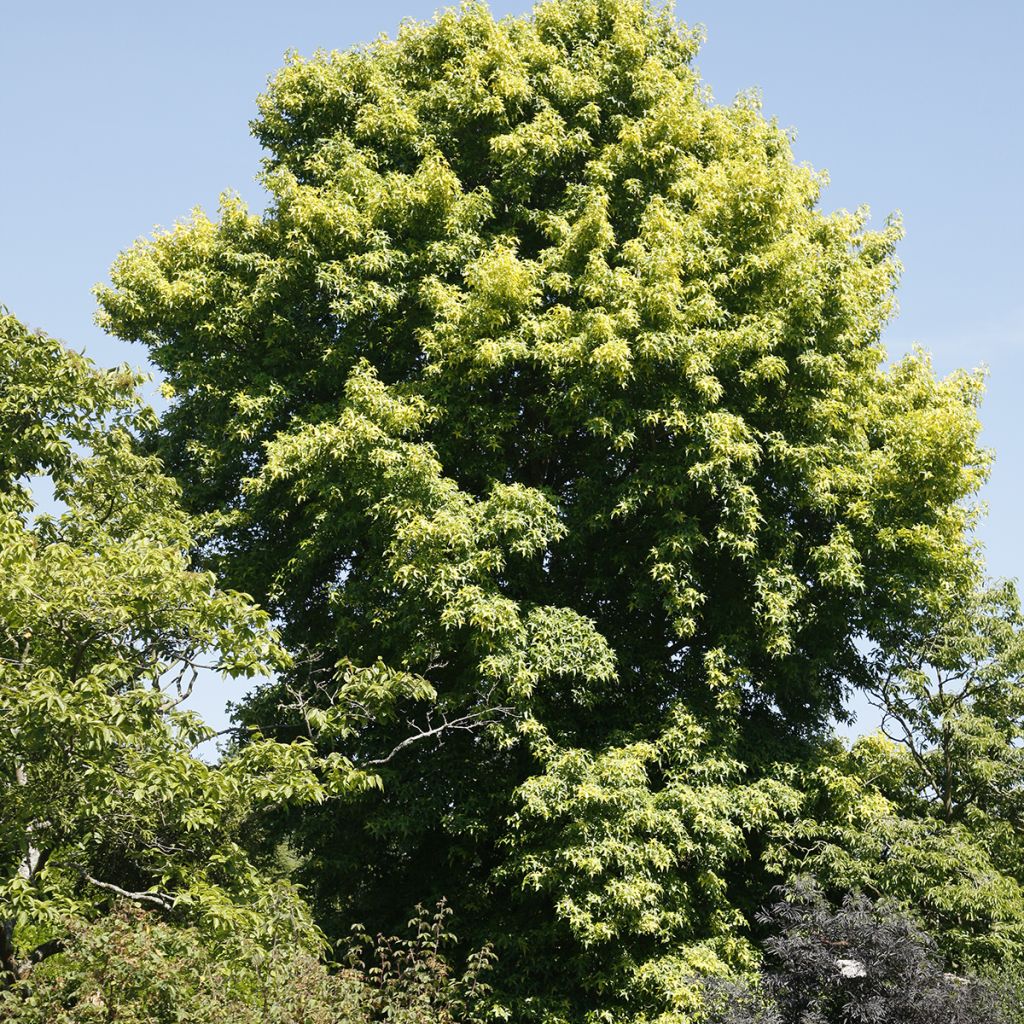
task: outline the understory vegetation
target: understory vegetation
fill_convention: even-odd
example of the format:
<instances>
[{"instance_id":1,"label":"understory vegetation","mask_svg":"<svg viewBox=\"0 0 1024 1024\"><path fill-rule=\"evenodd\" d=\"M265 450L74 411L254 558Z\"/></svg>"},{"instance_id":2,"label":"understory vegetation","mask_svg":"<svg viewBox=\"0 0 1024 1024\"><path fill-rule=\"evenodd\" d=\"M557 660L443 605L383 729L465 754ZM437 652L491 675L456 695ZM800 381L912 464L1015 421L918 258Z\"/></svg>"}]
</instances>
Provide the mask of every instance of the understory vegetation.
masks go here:
<instances>
[{"instance_id":1,"label":"understory vegetation","mask_svg":"<svg viewBox=\"0 0 1024 1024\"><path fill-rule=\"evenodd\" d=\"M184 1022L523 1024L1007 1024L1024 1019L1024 622L1014 584L989 578L976 532L991 454L979 445L980 374L936 375L924 350L889 361L880 337L894 309L900 222L820 209L823 176L793 160L789 137L748 97L717 105L692 66L700 40L667 10L641 0L545 0L528 16L498 20L474 2L361 48L289 57L258 103L267 209L253 213L235 196L124 251L97 292L103 328L143 347L163 382L160 415L139 398L143 377L124 367L107 370L0 309L0 1020L21 1024ZM253 682L226 735L215 735L188 702L211 672ZM867 700L881 726L851 743L836 733Z\"/></svg>"}]
</instances>

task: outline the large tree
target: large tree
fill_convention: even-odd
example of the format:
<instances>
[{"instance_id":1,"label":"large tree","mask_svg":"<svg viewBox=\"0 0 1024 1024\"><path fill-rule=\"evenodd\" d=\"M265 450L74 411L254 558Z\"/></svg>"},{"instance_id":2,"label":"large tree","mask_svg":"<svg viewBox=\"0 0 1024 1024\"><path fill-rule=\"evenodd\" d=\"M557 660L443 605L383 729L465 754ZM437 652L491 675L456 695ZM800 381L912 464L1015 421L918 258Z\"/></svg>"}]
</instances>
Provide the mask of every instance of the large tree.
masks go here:
<instances>
[{"instance_id":1,"label":"large tree","mask_svg":"<svg viewBox=\"0 0 1024 1024\"><path fill-rule=\"evenodd\" d=\"M256 595L279 620L296 664L246 712L265 728L306 733L383 780L381 791L285 821L329 928L355 917L388 926L415 901L445 894L501 947L519 1015L580 1020L589 1008L686 1008L693 972L751 962L744 911L765 894L759 861L771 828L801 805L795 790L770 776L772 761L800 759L851 688L871 680L870 649L900 644L906 622L942 588L967 594L979 573L969 533L987 458L977 447L979 379L963 372L939 381L921 352L887 366L879 334L893 310L898 222L868 231L866 212L825 214L817 206L823 177L793 160L787 135L748 98L716 106L691 65L699 41L667 12L637 0L550 0L527 17L496 21L475 2L360 49L290 59L261 99L254 132L264 147L268 210L256 215L226 195L217 221L201 214L124 252L99 296L106 329L147 345L173 396L153 440L195 511L219 517L201 556L228 584Z\"/></svg>"}]
</instances>

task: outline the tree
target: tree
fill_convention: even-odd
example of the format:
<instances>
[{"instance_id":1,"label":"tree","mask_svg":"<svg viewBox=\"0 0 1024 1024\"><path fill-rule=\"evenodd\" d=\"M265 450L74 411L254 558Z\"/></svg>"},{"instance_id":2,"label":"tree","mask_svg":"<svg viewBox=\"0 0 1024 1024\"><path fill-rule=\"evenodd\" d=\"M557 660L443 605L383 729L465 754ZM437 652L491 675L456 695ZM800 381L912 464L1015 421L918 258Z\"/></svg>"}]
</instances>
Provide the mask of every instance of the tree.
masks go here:
<instances>
[{"instance_id":1,"label":"tree","mask_svg":"<svg viewBox=\"0 0 1024 1024\"><path fill-rule=\"evenodd\" d=\"M303 735L382 778L382 790L283 817L328 931L354 918L388 929L417 902L449 893L477 930L501 945L510 1002L522 1019L579 1019L599 1010L629 1019L693 1006L692 973L752 963L747 914L767 892L761 854L801 797L765 774L773 762L801 761L850 688L871 681L870 642L889 649L940 587L967 594L980 573L969 535L988 456L977 447L979 378L962 372L938 381L921 352L886 367L879 334L892 310L899 222L868 231L865 211L825 215L816 207L823 178L793 161L787 135L747 98L715 106L690 65L699 41L667 12L636 0L550 0L527 17L496 21L475 2L355 51L290 58L262 98L254 132L264 147L269 209L259 216L225 195L217 221L201 214L124 252L99 296L106 329L147 346L174 397L151 441L184 487L188 508L218 521L200 557L226 584L254 594L278 620L295 665L248 706L244 719L280 736Z\"/></svg>"},{"instance_id":2,"label":"tree","mask_svg":"<svg viewBox=\"0 0 1024 1024\"><path fill-rule=\"evenodd\" d=\"M0 432L7 439L0 461L0 989L25 980L39 963L66 948L70 934L120 899L199 930L211 944L282 942L318 951L321 941L293 887L249 859L239 843L243 825L268 804L322 800L332 782L332 767L319 761L309 743L282 744L258 737L214 768L192 755L212 731L182 706L204 661L223 672L249 677L288 664L264 613L241 594L218 589L211 575L190 566L195 527L178 505L178 491L153 457L138 453L132 435L153 421L136 395L137 376L126 369L98 371L84 358L0 310ZM43 514L35 504L30 487L52 488L54 511Z\"/></svg>"},{"instance_id":3,"label":"tree","mask_svg":"<svg viewBox=\"0 0 1024 1024\"><path fill-rule=\"evenodd\" d=\"M1022 760L1021 618L1014 586L1001 583L966 595L940 594L908 622L902 640L887 651L876 651L871 698L883 714L880 731L858 740L850 749L821 747L800 767L779 765L773 770L804 795L799 812L778 824L768 852L781 876L808 870L827 882L832 897L854 890L898 899L926 925L953 966L962 969L1024 960L1024 885L1021 825Z\"/></svg>"},{"instance_id":4,"label":"tree","mask_svg":"<svg viewBox=\"0 0 1024 1024\"><path fill-rule=\"evenodd\" d=\"M855 743L851 751L822 758L797 785L808 797L802 812L787 825L788 870L800 862L839 889L861 889L898 898L914 909L936 936L944 953L960 966L1024 959L1024 876L1021 871L1021 794L1024 784L1021 744L1024 739L1021 616L1013 585L1003 584L953 598L942 594L910 622L902 642L877 653L872 698L883 714L880 731Z\"/></svg>"},{"instance_id":5,"label":"tree","mask_svg":"<svg viewBox=\"0 0 1024 1024\"><path fill-rule=\"evenodd\" d=\"M1024 766L1024 623L1015 586L1004 583L976 593L944 600L925 612L902 644L880 653L873 701L883 715L881 729L888 739L904 748L914 765L914 789L931 813L950 823L982 814L1013 824L1021 823Z\"/></svg>"}]
</instances>

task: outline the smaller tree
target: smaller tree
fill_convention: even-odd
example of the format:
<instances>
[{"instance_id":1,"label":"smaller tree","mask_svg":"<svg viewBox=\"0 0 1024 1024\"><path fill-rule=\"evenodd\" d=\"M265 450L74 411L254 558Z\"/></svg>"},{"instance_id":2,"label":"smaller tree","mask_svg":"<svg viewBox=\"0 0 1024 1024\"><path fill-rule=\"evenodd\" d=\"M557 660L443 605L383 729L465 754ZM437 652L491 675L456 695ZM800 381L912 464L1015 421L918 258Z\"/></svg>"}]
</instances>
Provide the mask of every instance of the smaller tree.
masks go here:
<instances>
[{"instance_id":1,"label":"smaller tree","mask_svg":"<svg viewBox=\"0 0 1024 1024\"><path fill-rule=\"evenodd\" d=\"M178 492L155 459L138 454L133 436L153 421L135 393L139 378L125 369L103 371L43 334L33 333L0 308L0 436L11 439L0 454L0 988L23 981L39 963L65 948L74 929L124 899L168 919L200 927L208 942L233 941L241 933L269 948L278 942L318 949L318 934L294 888L255 865L239 843L240 828L257 810L283 802L322 800L334 786L352 780L343 762L315 759L310 745L257 738L215 767L194 757L194 749L212 734L183 704L202 665L233 675L254 676L287 663L266 617L245 595L219 589L210 574L194 571L190 561L196 528L178 505ZM43 515L32 498L31 486L47 480L58 508Z\"/></svg>"},{"instance_id":2,"label":"smaller tree","mask_svg":"<svg viewBox=\"0 0 1024 1024\"><path fill-rule=\"evenodd\" d=\"M1007 821L1020 821L1024 791L1024 619L1014 584L1004 583L974 593L970 599L946 600L922 616L902 643L877 658L872 700L882 713L882 732L909 753L915 767L913 782L917 795L931 813L947 822L962 821L978 812Z\"/></svg>"},{"instance_id":3,"label":"smaller tree","mask_svg":"<svg viewBox=\"0 0 1024 1024\"><path fill-rule=\"evenodd\" d=\"M468 956L464 972L456 973L445 955L457 939L449 930L452 913L443 900L431 915L421 906L408 925L409 935L372 938L359 927L355 929L356 944L349 953L349 971L362 981L363 1011L371 1021L385 1020L393 1024L484 1024L489 987L487 977L496 957L487 945Z\"/></svg>"}]
</instances>

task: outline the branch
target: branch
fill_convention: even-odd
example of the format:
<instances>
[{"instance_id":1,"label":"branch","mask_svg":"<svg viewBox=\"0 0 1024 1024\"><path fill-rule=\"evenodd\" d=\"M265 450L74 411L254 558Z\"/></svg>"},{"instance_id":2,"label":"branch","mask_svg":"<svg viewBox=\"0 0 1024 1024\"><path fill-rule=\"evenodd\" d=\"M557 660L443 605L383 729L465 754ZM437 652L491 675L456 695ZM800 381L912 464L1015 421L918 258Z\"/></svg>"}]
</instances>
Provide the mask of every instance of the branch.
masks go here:
<instances>
[{"instance_id":1,"label":"branch","mask_svg":"<svg viewBox=\"0 0 1024 1024\"><path fill-rule=\"evenodd\" d=\"M184 703L191 695L198 676L198 668L191 662L186 662L184 666L173 681L178 697L166 700L161 709L165 713L170 711ZM186 685L182 687L182 680L186 671L186 667L191 671L191 675Z\"/></svg>"},{"instance_id":2,"label":"branch","mask_svg":"<svg viewBox=\"0 0 1024 1024\"><path fill-rule=\"evenodd\" d=\"M86 873L82 877L88 882L97 887L114 893L124 898L139 902L147 902L155 905L166 911L170 911L175 903L173 897L168 894L145 892L131 892L111 883L98 880Z\"/></svg>"},{"instance_id":3,"label":"branch","mask_svg":"<svg viewBox=\"0 0 1024 1024\"><path fill-rule=\"evenodd\" d=\"M19 975L22 979L35 966L44 960L63 951L67 948L67 939L60 937L43 942L38 946L26 957L19 963Z\"/></svg>"},{"instance_id":4,"label":"branch","mask_svg":"<svg viewBox=\"0 0 1024 1024\"><path fill-rule=\"evenodd\" d=\"M247 727L240 725L235 725L219 730L191 745L190 752L194 751L199 747L218 738L228 735L237 735L243 732Z\"/></svg>"},{"instance_id":5,"label":"branch","mask_svg":"<svg viewBox=\"0 0 1024 1024\"><path fill-rule=\"evenodd\" d=\"M496 720L484 716L507 716L514 713L514 709L507 707L492 707L451 720L445 719L441 724L423 729L401 741L384 757L364 762L369 766L377 766L387 764L402 750L415 743L449 731L473 731Z\"/></svg>"}]
</instances>

